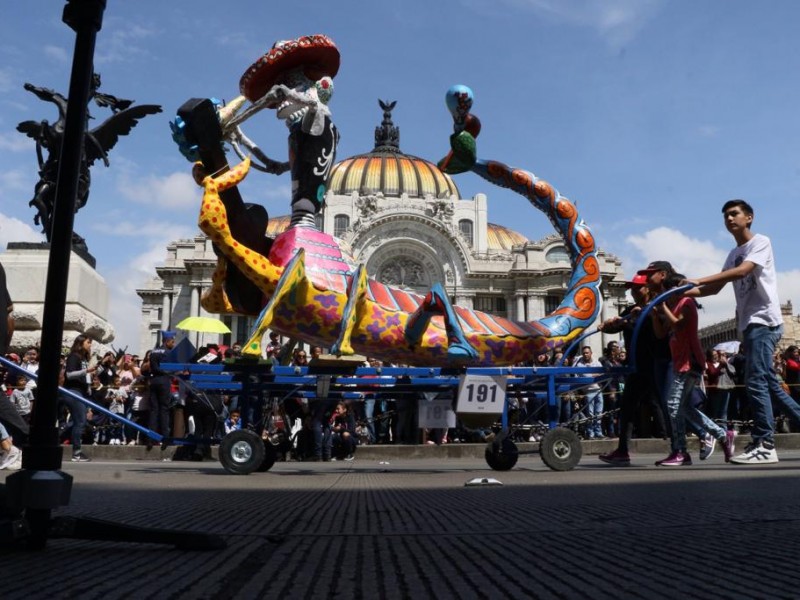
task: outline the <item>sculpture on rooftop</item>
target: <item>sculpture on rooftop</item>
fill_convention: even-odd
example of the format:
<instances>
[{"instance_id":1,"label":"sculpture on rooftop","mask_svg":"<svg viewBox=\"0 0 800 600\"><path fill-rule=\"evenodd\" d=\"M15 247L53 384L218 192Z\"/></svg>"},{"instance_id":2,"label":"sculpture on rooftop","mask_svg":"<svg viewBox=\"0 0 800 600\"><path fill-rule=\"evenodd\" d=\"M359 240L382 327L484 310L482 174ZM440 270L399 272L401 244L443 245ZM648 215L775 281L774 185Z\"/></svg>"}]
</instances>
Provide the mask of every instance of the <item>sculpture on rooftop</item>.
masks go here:
<instances>
[{"instance_id":1,"label":"sculpture on rooftop","mask_svg":"<svg viewBox=\"0 0 800 600\"><path fill-rule=\"evenodd\" d=\"M35 224L41 226L48 242L52 239L52 220L55 198L55 193L67 108L68 99L54 90L25 83L23 87L45 102L53 103L58 111L58 117L52 124L47 120L36 121L30 120L18 123L17 130L35 140L40 179L35 186L33 199L28 203L38 211L34 218ZM105 165L109 167L108 153L122 136L129 134L138 121L148 115L162 112L159 105L133 105L133 101L119 98L98 91L101 84L100 74L93 74L90 97L100 108L109 108L113 114L92 130L87 127L80 170L77 198L75 208L76 212L87 204L91 184L90 167L100 158ZM86 249L84 239L73 233L73 246ZM46 158L42 151L48 152Z\"/></svg>"}]
</instances>

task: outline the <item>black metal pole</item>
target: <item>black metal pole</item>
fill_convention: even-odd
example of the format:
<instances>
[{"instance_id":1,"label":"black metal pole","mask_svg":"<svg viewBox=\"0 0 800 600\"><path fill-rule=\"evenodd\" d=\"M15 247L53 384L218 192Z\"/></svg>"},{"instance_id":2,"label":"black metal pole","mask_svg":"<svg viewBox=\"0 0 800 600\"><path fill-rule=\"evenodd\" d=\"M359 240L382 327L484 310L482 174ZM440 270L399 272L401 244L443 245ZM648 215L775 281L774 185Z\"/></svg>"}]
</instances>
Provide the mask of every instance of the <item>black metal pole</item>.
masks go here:
<instances>
[{"instance_id":1,"label":"black metal pole","mask_svg":"<svg viewBox=\"0 0 800 600\"><path fill-rule=\"evenodd\" d=\"M65 127L59 162L42 327L39 379L35 409L32 420L29 443L23 454L23 470L54 471L61 467L62 455L56 428L58 383L66 299L75 208L87 120L87 107L93 70L93 63L96 35L101 27L106 0L67 0L62 19L76 34ZM36 508L26 511L32 529L46 528L50 513L49 509ZM44 531L36 531L35 537L47 537Z\"/></svg>"}]
</instances>

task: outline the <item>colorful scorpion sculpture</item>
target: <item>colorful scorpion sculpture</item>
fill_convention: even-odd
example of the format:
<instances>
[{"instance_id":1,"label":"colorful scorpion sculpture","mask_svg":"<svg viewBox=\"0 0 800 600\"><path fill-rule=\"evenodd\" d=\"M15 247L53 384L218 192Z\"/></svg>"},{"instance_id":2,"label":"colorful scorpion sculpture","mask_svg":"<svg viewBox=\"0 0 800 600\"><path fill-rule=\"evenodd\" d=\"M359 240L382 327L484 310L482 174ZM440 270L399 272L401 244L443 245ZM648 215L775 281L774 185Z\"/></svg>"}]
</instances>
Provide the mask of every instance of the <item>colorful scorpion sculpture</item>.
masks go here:
<instances>
[{"instance_id":1,"label":"colorful scorpion sculpture","mask_svg":"<svg viewBox=\"0 0 800 600\"><path fill-rule=\"evenodd\" d=\"M229 297L231 272L238 271L263 294L264 304L252 335L243 353L261 356L261 340L267 328L314 345L331 348L332 353L343 355L358 353L394 363L427 366L456 364L477 365L510 365L529 360L539 351L564 346L595 321L601 306L601 277L594 238L575 206L549 184L530 173L498 162L477 159L475 140L481 128L478 119L470 113L473 93L464 86L455 86L447 92L447 103L454 119L454 134L450 137L451 151L439 164L446 173L475 172L492 183L515 190L548 216L568 248L573 271L564 300L554 312L538 321L518 322L450 304L442 285L436 283L426 296L416 295L368 279L364 264L357 264L342 252L335 238L310 227L307 219L294 213L303 199L293 194L293 224L266 247L257 248L236 236L234 222L241 219L242 205L225 201L225 196L247 175L252 162L247 158L227 172L196 177L205 189L198 223L221 254L211 289L203 296L203 307L212 313L237 312ZM308 180L315 181L316 197L312 199L318 210L325 190L320 174L329 172L337 137L326 105L332 91L331 79L338 68L338 52L334 66L330 61L332 42L324 36L311 36L277 44L242 77L242 94L252 101L276 110L290 128L290 165L293 176L293 190L309 188ZM275 66L295 49L305 49L324 47L326 56L315 55L313 64L295 54L282 71ZM327 138L314 137L316 163L298 164L310 152L303 150L309 134L319 136L327 130ZM266 77L258 68L267 65L275 72ZM222 122L231 116L220 114Z\"/></svg>"}]
</instances>

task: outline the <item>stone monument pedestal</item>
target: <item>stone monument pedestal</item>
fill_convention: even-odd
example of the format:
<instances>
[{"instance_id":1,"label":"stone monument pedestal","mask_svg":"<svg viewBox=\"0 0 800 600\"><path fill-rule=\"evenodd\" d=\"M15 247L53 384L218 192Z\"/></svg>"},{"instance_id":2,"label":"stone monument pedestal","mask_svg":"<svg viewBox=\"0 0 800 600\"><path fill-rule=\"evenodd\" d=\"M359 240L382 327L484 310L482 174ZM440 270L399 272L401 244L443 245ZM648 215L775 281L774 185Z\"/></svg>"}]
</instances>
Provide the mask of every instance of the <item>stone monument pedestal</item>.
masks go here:
<instances>
[{"instance_id":1,"label":"stone monument pedestal","mask_svg":"<svg viewBox=\"0 0 800 600\"><path fill-rule=\"evenodd\" d=\"M48 243L11 242L0 258L6 272L8 289L14 304L15 331L11 346L17 350L46 342L41 339L41 333L50 247ZM114 329L107 319L109 311L108 289L105 281L93 267L94 260L92 256L84 257L73 251L70 257L69 274L62 345L68 348L77 335L84 333L102 344L107 344L114 340Z\"/></svg>"}]
</instances>

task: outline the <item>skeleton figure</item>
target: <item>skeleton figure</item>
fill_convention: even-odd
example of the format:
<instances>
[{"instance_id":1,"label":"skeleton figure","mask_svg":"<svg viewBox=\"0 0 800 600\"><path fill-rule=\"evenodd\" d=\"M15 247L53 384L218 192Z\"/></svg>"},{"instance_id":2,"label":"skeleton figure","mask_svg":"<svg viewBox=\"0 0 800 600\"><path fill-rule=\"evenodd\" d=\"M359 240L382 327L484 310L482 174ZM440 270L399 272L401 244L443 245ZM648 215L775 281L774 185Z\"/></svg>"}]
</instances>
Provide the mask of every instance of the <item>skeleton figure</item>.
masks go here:
<instances>
[{"instance_id":1,"label":"skeleton figure","mask_svg":"<svg viewBox=\"0 0 800 600\"><path fill-rule=\"evenodd\" d=\"M264 98L266 106L275 110L277 118L284 120L289 130L289 161L292 179L292 209L291 226L301 226L314 227L314 216L321 210L326 189L326 183L335 160L335 151L338 140L338 132L331 119L330 111L327 105L333 93L333 80L329 77L324 77L317 81L312 81L305 76L302 69L295 69L285 74L282 82L273 86Z\"/></svg>"}]
</instances>

